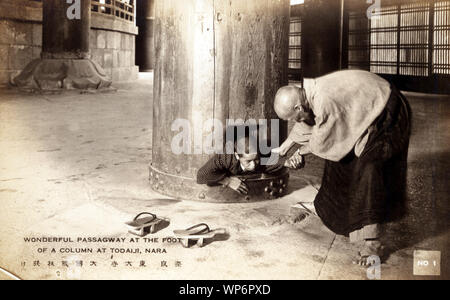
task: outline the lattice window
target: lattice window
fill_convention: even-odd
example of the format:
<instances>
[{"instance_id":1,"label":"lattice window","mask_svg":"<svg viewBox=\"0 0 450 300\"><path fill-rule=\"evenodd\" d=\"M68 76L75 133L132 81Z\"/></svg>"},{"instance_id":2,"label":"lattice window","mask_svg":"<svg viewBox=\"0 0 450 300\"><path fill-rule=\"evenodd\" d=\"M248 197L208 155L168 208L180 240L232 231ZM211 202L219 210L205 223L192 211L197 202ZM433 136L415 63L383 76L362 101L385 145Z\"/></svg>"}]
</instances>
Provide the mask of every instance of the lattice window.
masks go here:
<instances>
[{"instance_id":1,"label":"lattice window","mask_svg":"<svg viewBox=\"0 0 450 300\"><path fill-rule=\"evenodd\" d=\"M401 4L382 7L380 15L368 20L365 16L365 11L349 11L349 41L348 46L349 68L358 68L367 69L367 64L371 64L369 70L375 73L414 76L429 76L433 74L450 74L450 0L434 0L411 3L405 1ZM369 35L369 42L366 42L364 36ZM369 21L369 30L366 29L367 23Z\"/></svg>"},{"instance_id":2,"label":"lattice window","mask_svg":"<svg viewBox=\"0 0 450 300\"><path fill-rule=\"evenodd\" d=\"M297 17L293 17L290 22L289 45L289 68L294 69L301 69L301 27L302 23L301 22L301 18Z\"/></svg>"},{"instance_id":3,"label":"lattice window","mask_svg":"<svg viewBox=\"0 0 450 300\"><path fill-rule=\"evenodd\" d=\"M396 6L382 7L379 16L375 17L370 20L371 24L370 33L370 71L375 73L390 74L397 74L397 64L398 56L397 58L398 30L399 21L398 14L398 7Z\"/></svg>"},{"instance_id":4,"label":"lattice window","mask_svg":"<svg viewBox=\"0 0 450 300\"><path fill-rule=\"evenodd\" d=\"M440 1L435 3L434 12L434 34L433 41L434 39L433 50L433 73L438 74L450 74L450 1Z\"/></svg>"},{"instance_id":5,"label":"lattice window","mask_svg":"<svg viewBox=\"0 0 450 300\"><path fill-rule=\"evenodd\" d=\"M430 12L428 3L419 3L415 4L400 5L400 30L399 34L400 38L399 53L399 75L428 76L428 67L429 61L428 59L429 51L428 47L429 43L429 25Z\"/></svg>"},{"instance_id":6,"label":"lattice window","mask_svg":"<svg viewBox=\"0 0 450 300\"><path fill-rule=\"evenodd\" d=\"M348 53L348 64L350 69L357 69L370 70L370 52L369 29L369 21L367 18L365 13L361 12L349 12L349 30Z\"/></svg>"}]
</instances>

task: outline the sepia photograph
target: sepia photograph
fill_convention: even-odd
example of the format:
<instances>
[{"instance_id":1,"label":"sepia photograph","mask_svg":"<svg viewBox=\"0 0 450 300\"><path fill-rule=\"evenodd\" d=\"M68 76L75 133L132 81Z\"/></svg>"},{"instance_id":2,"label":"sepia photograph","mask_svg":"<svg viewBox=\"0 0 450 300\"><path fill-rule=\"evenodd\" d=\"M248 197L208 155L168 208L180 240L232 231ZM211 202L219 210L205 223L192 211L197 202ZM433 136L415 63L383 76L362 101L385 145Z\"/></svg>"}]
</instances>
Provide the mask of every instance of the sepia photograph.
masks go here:
<instances>
[{"instance_id":1,"label":"sepia photograph","mask_svg":"<svg viewBox=\"0 0 450 300\"><path fill-rule=\"evenodd\" d=\"M278 291L273 281L312 280L450 280L450 271L450 99L450 0L0 0L0 280L145 280L173 282L172 293L182 296L273 295Z\"/></svg>"}]
</instances>

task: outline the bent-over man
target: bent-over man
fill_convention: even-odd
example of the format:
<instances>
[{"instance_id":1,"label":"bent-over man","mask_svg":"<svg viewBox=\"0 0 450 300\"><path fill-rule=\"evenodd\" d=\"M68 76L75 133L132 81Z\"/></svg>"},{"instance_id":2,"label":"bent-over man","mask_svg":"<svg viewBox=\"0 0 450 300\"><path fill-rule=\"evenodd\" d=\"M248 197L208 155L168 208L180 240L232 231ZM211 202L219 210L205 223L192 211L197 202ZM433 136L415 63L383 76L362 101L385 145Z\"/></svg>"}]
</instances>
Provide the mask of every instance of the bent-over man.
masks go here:
<instances>
[{"instance_id":1,"label":"bent-over man","mask_svg":"<svg viewBox=\"0 0 450 300\"><path fill-rule=\"evenodd\" d=\"M314 201L314 211L328 228L337 234L349 236L351 242L362 242L357 263L365 265L369 256L374 255L382 256L382 247L380 239L380 225L390 219L395 206L402 198L406 175L406 162L410 133L410 108L405 98L397 89L384 79L370 72L355 70L344 70L314 79L305 79L303 86L285 86L278 91L275 101L275 111L281 119L296 121L288 139L276 150L283 156L296 143L302 145L295 155L304 155L311 153L326 160L321 187Z\"/></svg>"}]
</instances>

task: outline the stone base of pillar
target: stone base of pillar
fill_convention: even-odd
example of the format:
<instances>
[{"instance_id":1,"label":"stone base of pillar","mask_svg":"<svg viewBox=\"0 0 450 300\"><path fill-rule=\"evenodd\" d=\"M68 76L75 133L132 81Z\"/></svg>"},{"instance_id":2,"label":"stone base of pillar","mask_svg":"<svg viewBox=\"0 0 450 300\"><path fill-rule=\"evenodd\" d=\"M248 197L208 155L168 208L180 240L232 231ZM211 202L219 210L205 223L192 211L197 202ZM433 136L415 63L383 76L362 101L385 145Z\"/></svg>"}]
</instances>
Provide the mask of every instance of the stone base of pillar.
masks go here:
<instances>
[{"instance_id":1,"label":"stone base of pillar","mask_svg":"<svg viewBox=\"0 0 450 300\"><path fill-rule=\"evenodd\" d=\"M246 203L273 200L287 194L288 183L289 179L289 171L286 169L278 174L269 175L267 174L255 174L237 177L244 179L249 191L248 195L243 195L227 187L219 186L208 187L207 185L198 185L195 180L190 178L168 174L158 170L150 165L149 172L150 184L153 190L162 194L170 196L177 199L198 201L202 202L219 203Z\"/></svg>"},{"instance_id":2,"label":"stone base of pillar","mask_svg":"<svg viewBox=\"0 0 450 300\"><path fill-rule=\"evenodd\" d=\"M90 59L70 59L66 58L56 59L50 59L42 58L30 62L20 74L12 80L11 84L23 90L30 91L54 91L68 89L96 90L109 88L112 83L111 79L108 77L102 67Z\"/></svg>"}]
</instances>

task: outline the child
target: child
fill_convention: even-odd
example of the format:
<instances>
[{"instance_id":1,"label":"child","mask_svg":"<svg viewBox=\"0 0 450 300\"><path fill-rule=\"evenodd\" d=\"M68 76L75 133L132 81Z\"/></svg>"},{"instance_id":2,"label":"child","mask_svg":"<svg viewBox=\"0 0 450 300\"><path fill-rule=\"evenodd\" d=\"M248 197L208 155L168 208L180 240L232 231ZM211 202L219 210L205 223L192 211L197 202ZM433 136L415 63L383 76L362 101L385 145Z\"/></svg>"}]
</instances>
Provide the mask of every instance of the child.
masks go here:
<instances>
[{"instance_id":1,"label":"child","mask_svg":"<svg viewBox=\"0 0 450 300\"><path fill-rule=\"evenodd\" d=\"M257 150L257 146L250 142L250 138L246 136L239 139L234 145L234 154L217 154L206 163L197 173L197 183L202 184L206 184L210 186L219 185L227 186L232 189L244 195L248 194L248 188L244 182L236 176L252 173L276 173L280 171L284 168L284 160L272 165L264 166L260 165L260 156ZM239 143L245 143L245 151L237 151Z\"/></svg>"}]
</instances>

